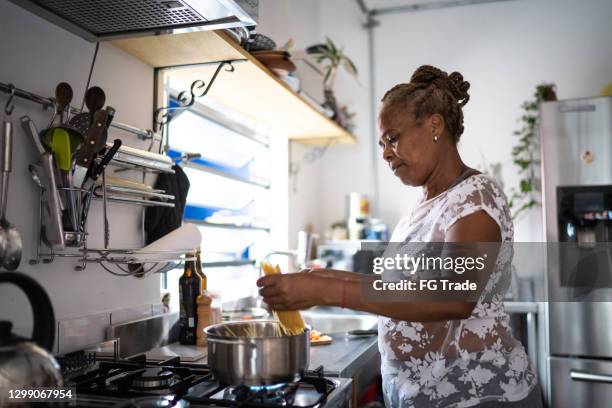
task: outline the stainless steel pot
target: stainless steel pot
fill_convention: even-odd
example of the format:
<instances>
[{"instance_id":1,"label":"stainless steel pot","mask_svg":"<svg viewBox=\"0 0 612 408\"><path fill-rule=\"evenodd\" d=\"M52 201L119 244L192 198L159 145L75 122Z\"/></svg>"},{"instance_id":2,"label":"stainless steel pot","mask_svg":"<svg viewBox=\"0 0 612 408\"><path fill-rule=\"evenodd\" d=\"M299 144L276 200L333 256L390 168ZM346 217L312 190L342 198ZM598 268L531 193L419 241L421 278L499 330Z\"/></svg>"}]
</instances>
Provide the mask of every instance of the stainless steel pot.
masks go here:
<instances>
[{"instance_id":1,"label":"stainless steel pot","mask_svg":"<svg viewBox=\"0 0 612 408\"><path fill-rule=\"evenodd\" d=\"M307 330L303 334L292 336L278 336L278 322L270 320L259 320L244 322L231 322L210 326L204 330L208 339L208 364L215 378L221 383L227 385L262 385L294 382L300 378L309 365L310 349L309 334Z\"/></svg>"},{"instance_id":2,"label":"stainless steel pot","mask_svg":"<svg viewBox=\"0 0 612 408\"><path fill-rule=\"evenodd\" d=\"M223 310L222 317L224 321L242 321L260 319L267 319L270 315L267 310L262 308L252 307L250 308L246 308L234 310Z\"/></svg>"}]
</instances>

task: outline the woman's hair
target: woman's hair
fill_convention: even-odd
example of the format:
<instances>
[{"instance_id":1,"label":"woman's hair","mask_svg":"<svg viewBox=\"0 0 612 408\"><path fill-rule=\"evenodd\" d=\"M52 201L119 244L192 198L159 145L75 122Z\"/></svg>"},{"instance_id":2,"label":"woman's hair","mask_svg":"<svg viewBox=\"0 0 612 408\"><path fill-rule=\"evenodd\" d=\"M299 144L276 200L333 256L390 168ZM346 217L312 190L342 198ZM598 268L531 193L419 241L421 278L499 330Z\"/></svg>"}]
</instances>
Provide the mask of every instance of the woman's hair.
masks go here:
<instances>
[{"instance_id":1,"label":"woman's hair","mask_svg":"<svg viewBox=\"0 0 612 408\"><path fill-rule=\"evenodd\" d=\"M446 128L457 143L464 130L462 108L469 100L468 90L470 86L469 82L463 80L463 76L458 72L454 72L449 75L445 72L435 67L428 65L422 65L414 72L409 82L399 84L387 91L382 100L384 108L395 107L410 108L414 119L418 124L425 115L440 114L444 119Z\"/></svg>"}]
</instances>

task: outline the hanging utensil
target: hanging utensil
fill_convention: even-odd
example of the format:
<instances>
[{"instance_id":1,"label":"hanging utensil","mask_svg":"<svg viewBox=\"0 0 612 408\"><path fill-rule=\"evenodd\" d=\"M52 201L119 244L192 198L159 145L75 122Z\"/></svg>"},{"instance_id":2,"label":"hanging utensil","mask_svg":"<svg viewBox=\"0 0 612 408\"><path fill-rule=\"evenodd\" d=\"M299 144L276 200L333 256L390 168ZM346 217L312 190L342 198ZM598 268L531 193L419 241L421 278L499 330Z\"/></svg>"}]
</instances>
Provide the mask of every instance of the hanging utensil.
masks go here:
<instances>
[{"instance_id":1,"label":"hanging utensil","mask_svg":"<svg viewBox=\"0 0 612 408\"><path fill-rule=\"evenodd\" d=\"M100 87L95 86L88 89L85 95L85 103L89 112L85 112L77 114L69 121L69 125L77 130L82 134L86 135L93 120L93 114L104 106L106 100L106 96L104 92Z\"/></svg>"},{"instance_id":2,"label":"hanging utensil","mask_svg":"<svg viewBox=\"0 0 612 408\"><path fill-rule=\"evenodd\" d=\"M88 109L91 115L97 111L102 109L106 101L106 97L105 93L102 88L96 86L89 88L85 96L85 102ZM90 120L90 126L93 121L93 116Z\"/></svg>"},{"instance_id":3,"label":"hanging utensil","mask_svg":"<svg viewBox=\"0 0 612 408\"><path fill-rule=\"evenodd\" d=\"M84 184L83 189L90 189L94 187L98 178L104 171L107 166L114 157L117 152L120 148L122 144L121 139L115 139L112 146L106 151L104 155L99 164L93 166L90 173L87 175L87 179Z\"/></svg>"},{"instance_id":4,"label":"hanging utensil","mask_svg":"<svg viewBox=\"0 0 612 408\"><path fill-rule=\"evenodd\" d=\"M76 215L77 207L74 191L71 190L74 186L71 173L72 165L72 157L70 137L68 133L64 129L58 128L54 128L51 149L53 153L56 164L60 172L61 185L66 206L67 214L67 219L65 226L69 225L69 229L76 230L77 226L77 219Z\"/></svg>"},{"instance_id":5,"label":"hanging utensil","mask_svg":"<svg viewBox=\"0 0 612 408\"><path fill-rule=\"evenodd\" d=\"M26 115L21 117L21 123L25 134L29 136L39 158L38 163L29 167L32 177L36 173L41 190L42 222L44 226L42 233L43 239L47 246L55 250L62 250L65 246L62 221L62 214L61 201L56 181L53 158L52 154L48 153L40 142L39 133L33 121Z\"/></svg>"},{"instance_id":6,"label":"hanging utensil","mask_svg":"<svg viewBox=\"0 0 612 408\"><path fill-rule=\"evenodd\" d=\"M85 223L91 200L93 196L93 191L96 185L97 180L102 173L103 177L103 190L105 195L105 187L104 170L113 158L121 146L122 142L120 139L115 139L113 144L106 152L98 164L94 163L93 164L88 171L84 182L82 188L90 192L90 194L86 196L86 200L83 205L81 212L82 223ZM106 197L103 197L104 236L105 247L108 247L109 236L110 234L106 206L107 202Z\"/></svg>"},{"instance_id":7,"label":"hanging utensil","mask_svg":"<svg viewBox=\"0 0 612 408\"><path fill-rule=\"evenodd\" d=\"M12 110L8 111L5 108L6 118L3 124L2 153L2 184L0 194L0 228L2 231L0 239L4 243L0 243L0 248L4 248L4 255L2 261L2 266L9 270L13 270L17 269L21 261L22 249L22 241L19 231L6 218L7 197L9 182L9 175L12 169L12 123L9 118Z\"/></svg>"},{"instance_id":8,"label":"hanging utensil","mask_svg":"<svg viewBox=\"0 0 612 408\"><path fill-rule=\"evenodd\" d=\"M108 114L105 110L98 110L93 115L94 119L92 125L89 129L85 142L79 151L75 155L76 162L73 174L74 178L74 182L77 187L81 188L85 180L89 168L93 165L95 157L100 149L99 146L99 140L104 138Z\"/></svg>"},{"instance_id":9,"label":"hanging utensil","mask_svg":"<svg viewBox=\"0 0 612 408\"><path fill-rule=\"evenodd\" d=\"M103 238L104 242L104 248L107 249L109 245L110 235L110 229L107 212L107 198L106 185L105 172L102 172L102 180L103 202L103 212L104 234Z\"/></svg>"},{"instance_id":10,"label":"hanging utensil","mask_svg":"<svg viewBox=\"0 0 612 408\"><path fill-rule=\"evenodd\" d=\"M60 125L64 125L65 121L64 114L67 113L69 107L73 97L73 92L72 88L67 82L62 82L57 85L55 92L55 96L57 105L57 110L60 117Z\"/></svg>"},{"instance_id":11,"label":"hanging utensil","mask_svg":"<svg viewBox=\"0 0 612 408\"><path fill-rule=\"evenodd\" d=\"M70 85L65 82L60 82L55 89L55 109L54 118L46 131L43 139L45 143L50 149L53 142L54 130L58 128L67 132L70 138L71 148L72 152L76 151L83 142L84 138L83 133L66 123L64 115L70 110L70 106L73 96L73 91ZM55 119L55 118L59 117L59 121L54 127Z\"/></svg>"}]
</instances>

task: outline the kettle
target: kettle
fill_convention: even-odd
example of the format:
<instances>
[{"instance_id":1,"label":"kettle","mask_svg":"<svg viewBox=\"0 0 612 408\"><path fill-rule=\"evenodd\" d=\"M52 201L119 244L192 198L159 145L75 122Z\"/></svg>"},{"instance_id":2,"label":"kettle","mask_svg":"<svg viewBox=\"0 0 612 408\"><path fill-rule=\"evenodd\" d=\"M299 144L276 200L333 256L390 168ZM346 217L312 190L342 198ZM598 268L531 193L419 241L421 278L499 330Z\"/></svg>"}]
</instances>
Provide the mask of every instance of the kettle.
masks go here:
<instances>
[{"instance_id":1,"label":"kettle","mask_svg":"<svg viewBox=\"0 0 612 408\"><path fill-rule=\"evenodd\" d=\"M7 321L0 321L0 389L12 389L28 387L53 387L64 386L59 364L49 352L53 346L55 331L55 319L50 299L42 287L34 280L26 275L16 272L0 272L0 283L9 283L18 286L26 295L31 305L34 319L34 326L31 340L19 337L11 332L12 323Z\"/></svg>"}]
</instances>

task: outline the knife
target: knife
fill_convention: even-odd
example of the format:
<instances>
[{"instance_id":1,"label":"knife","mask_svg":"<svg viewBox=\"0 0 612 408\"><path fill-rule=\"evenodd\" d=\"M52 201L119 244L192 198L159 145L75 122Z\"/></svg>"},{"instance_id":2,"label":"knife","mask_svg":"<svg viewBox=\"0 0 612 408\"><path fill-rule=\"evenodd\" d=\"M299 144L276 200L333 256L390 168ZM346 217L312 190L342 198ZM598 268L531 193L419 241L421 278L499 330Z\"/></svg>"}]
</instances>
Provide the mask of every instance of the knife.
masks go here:
<instances>
[{"instance_id":1,"label":"knife","mask_svg":"<svg viewBox=\"0 0 612 408\"><path fill-rule=\"evenodd\" d=\"M106 128L106 123L108 119L108 113L103 110L98 110L93 115L93 122L89 129L86 140L81 148L77 153L76 158L76 162L73 174L73 182L75 186L81 188L85 180L88 169L93 165L95 157L99 150L98 145L98 140L102 138Z\"/></svg>"},{"instance_id":2,"label":"knife","mask_svg":"<svg viewBox=\"0 0 612 408\"><path fill-rule=\"evenodd\" d=\"M41 204L43 212L43 220L44 228L42 232L46 244L53 250L63 250L65 245L62 221L62 210L61 201L55 177L55 169L52 154L46 151L40 140L38 131L35 124L29 116L25 115L20 118L23 130L30 138L36 151L39 156L39 163L36 165L35 170L39 178L42 191Z\"/></svg>"},{"instance_id":3,"label":"knife","mask_svg":"<svg viewBox=\"0 0 612 408\"><path fill-rule=\"evenodd\" d=\"M83 189L89 191L94 189L96 181L113 158L121 146L122 142L120 139L115 139L113 144L104 155L99 164L94 163L91 167L82 186ZM108 247L108 222L106 214L106 200L104 200L104 212L105 238L105 247ZM89 194L82 210L83 215L88 213L89 208L93 194ZM86 222L85 217L82 217L82 222Z\"/></svg>"},{"instance_id":4,"label":"knife","mask_svg":"<svg viewBox=\"0 0 612 408\"><path fill-rule=\"evenodd\" d=\"M122 139L115 139L112 146L108 149L101 160L99 164L95 164L91 167L83 184L83 188L87 190L91 189L95 184L96 181L110 162L112 160L122 144Z\"/></svg>"},{"instance_id":5,"label":"knife","mask_svg":"<svg viewBox=\"0 0 612 408\"><path fill-rule=\"evenodd\" d=\"M106 143L108 136L108 131L113 120L115 115L116 111L112 106L106 106L105 110L107 114L106 126L102 137L97 140L96 146L97 152L101 152L106 147Z\"/></svg>"}]
</instances>

